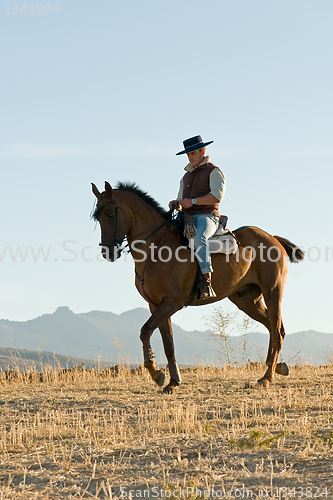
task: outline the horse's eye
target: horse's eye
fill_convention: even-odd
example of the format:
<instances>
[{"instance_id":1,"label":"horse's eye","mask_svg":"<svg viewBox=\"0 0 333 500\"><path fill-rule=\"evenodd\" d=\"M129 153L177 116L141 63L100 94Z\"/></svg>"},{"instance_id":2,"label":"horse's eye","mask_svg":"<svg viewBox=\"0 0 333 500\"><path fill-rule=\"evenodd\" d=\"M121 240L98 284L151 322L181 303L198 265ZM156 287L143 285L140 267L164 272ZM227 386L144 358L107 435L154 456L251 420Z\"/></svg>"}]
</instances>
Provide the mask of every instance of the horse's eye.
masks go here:
<instances>
[{"instance_id":1,"label":"horse's eye","mask_svg":"<svg viewBox=\"0 0 333 500\"><path fill-rule=\"evenodd\" d=\"M110 214L109 217L113 217L114 215L115 214Z\"/></svg>"}]
</instances>

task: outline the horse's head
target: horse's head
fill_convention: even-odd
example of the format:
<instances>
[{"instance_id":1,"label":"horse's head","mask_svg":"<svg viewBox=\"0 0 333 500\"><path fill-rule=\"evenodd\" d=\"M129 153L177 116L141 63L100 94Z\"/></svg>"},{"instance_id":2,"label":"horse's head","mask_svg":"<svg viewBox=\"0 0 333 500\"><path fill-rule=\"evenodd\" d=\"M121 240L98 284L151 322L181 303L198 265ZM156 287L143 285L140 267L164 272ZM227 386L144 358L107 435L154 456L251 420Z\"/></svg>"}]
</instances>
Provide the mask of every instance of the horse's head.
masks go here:
<instances>
[{"instance_id":1,"label":"horse's head","mask_svg":"<svg viewBox=\"0 0 333 500\"><path fill-rule=\"evenodd\" d=\"M121 254L121 245L126 233L121 232L119 213L119 208L111 186L108 182L105 182L105 192L100 193L95 184L92 183L92 190L97 199L97 203L96 208L93 214L94 219L99 222L101 229L101 241L100 245L102 248L101 252L104 258L109 261L113 262L119 258Z\"/></svg>"}]
</instances>

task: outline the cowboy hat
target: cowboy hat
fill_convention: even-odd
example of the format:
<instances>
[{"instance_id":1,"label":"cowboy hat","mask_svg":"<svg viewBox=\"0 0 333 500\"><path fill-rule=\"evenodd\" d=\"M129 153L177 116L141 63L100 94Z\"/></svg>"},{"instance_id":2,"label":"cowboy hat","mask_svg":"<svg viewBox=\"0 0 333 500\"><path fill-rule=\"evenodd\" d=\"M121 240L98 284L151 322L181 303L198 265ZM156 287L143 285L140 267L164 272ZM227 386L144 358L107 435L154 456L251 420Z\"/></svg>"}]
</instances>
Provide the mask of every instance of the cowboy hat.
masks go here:
<instances>
[{"instance_id":1,"label":"cowboy hat","mask_svg":"<svg viewBox=\"0 0 333 500\"><path fill-rule=\"evenodd\" d=\"M175 154L178 155L184 154L204 147L214 142L215 141L211 141L204 143L200 135L198 135L183 141L184 149L184 150L177 153Z\"/></svg>"}]
</instances>

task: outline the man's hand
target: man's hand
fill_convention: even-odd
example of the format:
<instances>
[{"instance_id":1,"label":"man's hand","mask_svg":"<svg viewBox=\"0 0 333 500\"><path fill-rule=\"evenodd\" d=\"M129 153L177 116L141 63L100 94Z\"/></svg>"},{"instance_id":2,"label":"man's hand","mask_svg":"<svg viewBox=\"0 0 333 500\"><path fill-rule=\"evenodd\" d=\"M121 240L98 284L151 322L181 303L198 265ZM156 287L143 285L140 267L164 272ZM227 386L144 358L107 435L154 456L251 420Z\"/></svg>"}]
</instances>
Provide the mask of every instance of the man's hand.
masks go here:
<instances>
[{"instance_id":1,"label":"man's hand","mask_svg":"<svg viewBox=\"0 0 333 500\"><path fill-rule=\"evenodd\" d=\"M182 207L181 209L180 202L177 200L171 200L169 203L169 209L173 209L172 208L176 210L181 211Z\"/></svg>"},{"instance_id":2,"label":"man's hand","mask_svg":"<svg viewBox=\"0 0 333 500\"><path fill-rule=\"evenodd\" d=\"M180 202L179 202L184 209L186 209L190 208L193 204L191 199L187 198L180 200Z\"/></svg>"}]
</instances>

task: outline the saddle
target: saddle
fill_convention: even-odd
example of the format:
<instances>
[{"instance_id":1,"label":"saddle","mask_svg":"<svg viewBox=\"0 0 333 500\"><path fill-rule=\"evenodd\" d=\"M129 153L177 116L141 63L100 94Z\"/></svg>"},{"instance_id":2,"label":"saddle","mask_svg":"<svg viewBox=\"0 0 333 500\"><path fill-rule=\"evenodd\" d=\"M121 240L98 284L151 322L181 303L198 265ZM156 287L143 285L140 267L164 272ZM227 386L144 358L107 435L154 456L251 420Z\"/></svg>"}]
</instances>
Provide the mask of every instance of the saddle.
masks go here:
<instances>
[{"instance_id":1,"label":"saddle","mask_svg":"<svg viewBox=\"0 0 333 500\"><path fill-rule=\"evenodd\" d=\"M220 215L220 221L219 226L217 230L213 236L208 240L209 244L209 249L210 253L214 253L233 254L237 252L238 246L238 241L236 237L232 231L226 228L228 219L227 215ZM185 223L184 216L183 212L178 212L175 222L176 229L179 233L180 238L182 246L186 247L190 251L194 249L193 242L192 238L187 238L184 234Z\"/></svg>"}]
</instances>

